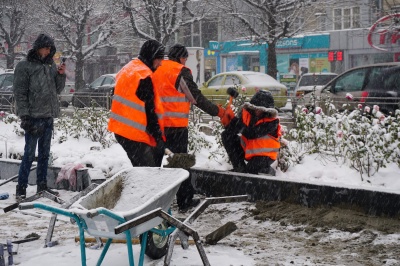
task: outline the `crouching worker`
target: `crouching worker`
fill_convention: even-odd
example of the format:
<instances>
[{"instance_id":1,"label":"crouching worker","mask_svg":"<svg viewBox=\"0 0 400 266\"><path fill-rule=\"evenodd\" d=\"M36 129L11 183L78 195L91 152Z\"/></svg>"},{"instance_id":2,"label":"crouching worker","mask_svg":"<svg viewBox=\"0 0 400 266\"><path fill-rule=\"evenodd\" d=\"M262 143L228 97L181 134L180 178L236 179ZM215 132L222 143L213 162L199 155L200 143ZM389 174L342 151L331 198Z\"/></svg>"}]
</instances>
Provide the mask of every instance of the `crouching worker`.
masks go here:
<instances>
[{"instance_id":1,"label":"crouching worker","mask_svg":"<svg viewBox=\"0 0 400 266\"><path fill-rule=\"evenodd\" d=\"M275 175L275 171L270 165L277 159L280 146L279 140L281 133L281 127L277 116L278 112L274 107L274 100L270 92L262 90L254 95L249 102L245 103L237 118L229 107L226 110L224 118L221 121L225 128L221 135L223 144L226 150L233 167L233 171L254 174L262 173L271 175Z\"/></svg>"}]
</instances>

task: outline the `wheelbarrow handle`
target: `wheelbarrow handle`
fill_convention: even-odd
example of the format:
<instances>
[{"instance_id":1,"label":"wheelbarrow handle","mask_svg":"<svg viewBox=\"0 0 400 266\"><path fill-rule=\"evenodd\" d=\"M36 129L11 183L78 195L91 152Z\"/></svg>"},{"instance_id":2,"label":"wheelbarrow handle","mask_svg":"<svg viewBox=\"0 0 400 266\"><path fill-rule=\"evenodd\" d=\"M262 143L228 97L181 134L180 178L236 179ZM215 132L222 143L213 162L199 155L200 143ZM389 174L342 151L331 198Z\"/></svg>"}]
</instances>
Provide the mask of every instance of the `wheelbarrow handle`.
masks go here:
<instances>
[{"instance_id":1,"label":"wheelbarrow handle","mask_svg":"<svg viewBox=\"0 0 400 266\"><path fill-rule=\"evenodd\" d=\"M32 209L34 208L34 204L32 203L23 203L19 204L19 209L22 210Z\"/></svg>"}]
</instances>

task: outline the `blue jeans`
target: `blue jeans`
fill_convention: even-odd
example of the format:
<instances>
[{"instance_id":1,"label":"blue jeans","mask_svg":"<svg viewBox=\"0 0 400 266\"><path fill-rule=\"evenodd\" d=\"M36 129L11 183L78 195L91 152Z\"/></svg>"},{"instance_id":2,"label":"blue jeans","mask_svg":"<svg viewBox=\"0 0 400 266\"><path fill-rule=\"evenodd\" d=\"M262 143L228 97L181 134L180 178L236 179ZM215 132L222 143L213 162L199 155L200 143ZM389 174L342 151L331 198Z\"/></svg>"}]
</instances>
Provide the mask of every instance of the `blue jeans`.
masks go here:
<instances>
[{"instance_id":1,"label":"blue jeans","mask_svg":"<svg viewBox=\"0 0 400 266\"><path fill-rule=\"evenodd\" d=\"M47 172L51 141L53 129L53 118L32 118L32 123L38 127L42 127L43 131L40 135L33 135L26 131L25 132L25 142L24 153L21 164L19 169L19 173L18 184L20 188L26 188L28 183L28 178L32 164L35 158L35 152L38 145L38 157L36 173L37 171L37 177L36 184L47 184Z\"/></svg>"}]
</instances>

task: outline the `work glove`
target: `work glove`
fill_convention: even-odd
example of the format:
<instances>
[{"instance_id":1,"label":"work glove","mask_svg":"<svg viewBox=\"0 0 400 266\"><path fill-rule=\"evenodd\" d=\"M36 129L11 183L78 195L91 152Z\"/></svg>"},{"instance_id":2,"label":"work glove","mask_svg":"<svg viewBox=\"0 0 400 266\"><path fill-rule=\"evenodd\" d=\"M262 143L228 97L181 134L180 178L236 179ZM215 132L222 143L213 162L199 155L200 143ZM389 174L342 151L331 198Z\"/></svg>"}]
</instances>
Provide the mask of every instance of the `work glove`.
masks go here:
<instances>
[{"instance_id":1,"label":"work glove","mask_svg":"<svg viewBox=\"0 0 400 266\"><path fill-rule=\"evenodd\" d=\"M42 121L34 123L33 118L29 116L21 116L21 128L22 128L27 132L33 136L37 137L42 135L44 133L45 127L45 123Z\"/></svg>"},{"instance_id":2,"label":"work glove","mask_svg":"<svg viewBox=\"0 0 400 266\"><path fill-rule=\"evenodd\" d=\"M32 118L30 116L26 115L25 116L21 116L21 122L20 127L26 131L28 131L28 133L31 129L33 124L32 122Z\"/></svg>"},{"instance_id":3,"label":"work glove","mask_svg":"<svg viewBox=\"0 0 400 266\"><path fill-rule=\"evenodd\" d=\"M218 114L217 116L221 119L222 119L224 115L226 110L225 109L221 104L216 105L218 106Z\"/></svg>"},{"instance_id":4,"label":"work glove","mask_svg":"<svg viewBox=\"0 0 400 266\"><path fill-rule=\"evenodd\" d=\"M222 118L221 117L221 122L224 127L226 127L230 124L231 120L235 117L235 115L229 104L228 106L225 110L225 112Z\"/></svg>"}]
</instances>

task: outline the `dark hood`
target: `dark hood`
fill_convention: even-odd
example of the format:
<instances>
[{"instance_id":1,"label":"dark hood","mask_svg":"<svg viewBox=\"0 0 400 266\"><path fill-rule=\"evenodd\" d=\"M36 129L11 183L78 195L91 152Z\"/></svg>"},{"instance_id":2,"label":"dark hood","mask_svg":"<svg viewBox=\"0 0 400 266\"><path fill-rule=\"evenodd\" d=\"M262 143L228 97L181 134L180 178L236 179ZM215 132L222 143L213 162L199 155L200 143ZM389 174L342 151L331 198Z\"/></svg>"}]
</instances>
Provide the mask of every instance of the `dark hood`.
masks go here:
<instances>
[{"instance_id":1,"label":"dark hood","mask_svg":"<svg viewBox=\"0 0 400 266\"><path fill-rule=\"evenodd\" d=\"M260 90L252 97L249 103L247 102L242 106L249 111L253 114L254 114L253 110L254 111L258 110L263 112L264 113L263 117L269 118L273 118L277 117L278 113L278 112L274 107L274 100L272 94L268 91L264 90Z\"/></svg>"},{"instance_id":2,"label":"dark hood","mask_svg":"<svg viewBox=\"0 0 400 266\"><path fill-rule=\"evenodd\" d=\"M174 44L170 49L168 53L168 58L173 61L180 63L180 58L187 58L188 56L188 51L186 47L180 44Z\"/></svg>"},{"instance_id":3,"label":"dark hood","mask_svg":"<svg viewBox=\"0 0 400 266\"><path fill-rule=\"evenodd\" d=\"M155 40L147 40L142 46L140 50L138 58L145 64L146 64L154 73L155 69L153 69L153 60L156 59L163 59L165 54L165 47L159 42Z\"/></svg>"},{"instance_id":4,"label":"dark hood","mask_svg":"<svg viewBox=\"0 0 400 266\"><path fill-rule=\"evenodd\" d=\"M53 63L53 57L56 52L56 48L54 42L54 40L49 36L45 34L40 34L37 38L33 44L33 48L28 51L27 60L30 61L40 61L44 63L49 64ZM51 47L50 53L46 58L42 59L41 60L36 51L40 49L45 47Z\"/></svg>"}]
</instances>

